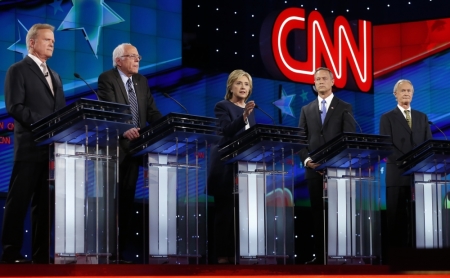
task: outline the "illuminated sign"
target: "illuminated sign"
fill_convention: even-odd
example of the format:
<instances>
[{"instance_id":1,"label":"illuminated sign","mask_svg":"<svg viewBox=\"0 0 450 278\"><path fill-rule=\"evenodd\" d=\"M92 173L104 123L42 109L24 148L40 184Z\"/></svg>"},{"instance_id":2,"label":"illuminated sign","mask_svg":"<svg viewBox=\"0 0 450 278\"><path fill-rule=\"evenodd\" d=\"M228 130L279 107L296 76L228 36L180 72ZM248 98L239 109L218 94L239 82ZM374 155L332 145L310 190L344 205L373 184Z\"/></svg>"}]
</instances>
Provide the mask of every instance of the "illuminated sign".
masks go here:
<instances>
[{"instance_id":1,"label":"illuminated sign","mask_svg":"<svg viewBox=\"0 0 450 278\"><path fill-rule=\"evenodd\" d=\"M323 66L331 69L335 76L335 87L344 88L366 92L372 89L373 79L372 56L372 26L370 22L362 20L358 20L356 25L351 25L344 17L339 16L335 19L331 31L319 12L313 10L306 19L305 10L300 8L289 8L284 10L274 18L268 18L262 27L261 50L263 60L269 72L275 77L283 77L296 82L313 84L313 75L316 68ZM270 43L266 40L268 31L271 35ZM351 70L352 75L348 74Z\"/></svg>"}]
</instances>

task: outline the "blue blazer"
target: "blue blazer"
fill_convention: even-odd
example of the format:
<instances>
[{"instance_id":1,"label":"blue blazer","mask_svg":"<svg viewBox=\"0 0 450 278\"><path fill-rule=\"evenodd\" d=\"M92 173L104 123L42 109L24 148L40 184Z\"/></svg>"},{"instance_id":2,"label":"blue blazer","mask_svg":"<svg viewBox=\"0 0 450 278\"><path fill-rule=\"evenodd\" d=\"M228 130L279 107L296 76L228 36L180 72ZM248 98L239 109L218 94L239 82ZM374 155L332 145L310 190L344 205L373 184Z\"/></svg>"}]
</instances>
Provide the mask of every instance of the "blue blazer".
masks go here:
<instances>
[{"instance_id":1,"label":"blue blazer","mask_svg":"<svg viewBox=\"0 0 450 278\"><path fill-rule=\"evenodd\" d=\"M216 104L214 110L217 123L218 134L222 136L217 144L212 145L211 149L210 164L208 175L208 195L225 194L231 194L233 185L227 182L233 174L233 165L223 163L220 159L219 148L226 143L235 140L245 129L245 123L243 119L243 115L244 109L234 104L228 100L222 100ZM256 124L254 113L254 111L248 116L249 125L252 126Z\"/></svg>"}]
</instances>

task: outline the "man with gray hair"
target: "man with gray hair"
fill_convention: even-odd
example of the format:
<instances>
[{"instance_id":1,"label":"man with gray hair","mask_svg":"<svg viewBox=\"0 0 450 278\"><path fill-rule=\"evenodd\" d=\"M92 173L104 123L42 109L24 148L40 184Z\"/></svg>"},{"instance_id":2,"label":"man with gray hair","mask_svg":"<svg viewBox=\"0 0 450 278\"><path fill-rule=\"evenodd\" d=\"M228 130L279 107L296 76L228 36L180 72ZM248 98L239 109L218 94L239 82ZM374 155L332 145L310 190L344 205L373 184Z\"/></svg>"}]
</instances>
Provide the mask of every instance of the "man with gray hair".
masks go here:
<instances>
[{"instance_id":1,"label":"man with gray hair","mask_svg":"<svg viewBox=\"0 0 450 278\"><path fill-rule=\"evenodd\" d=\"M121 257L125 247L130 219L132 219L134 201L136 186L141 158L133 157L129 152L130 141L137 139L140 135L139 130L145 127L147 123L153 123L162 117L158 109L149 88L147 78L138 73L139 67L139 63L142 58L139 54L136 47L128 43L123 43L116 47L113 52L113 69L107 71L101 74L98 79L98 93L100 100L124 104L129 104L133 115L133 119L134 127L123 133L120 140L119 155L119 188L118 192L119 204L118 208L119 214L118 222L119 232L119 245L118 254L114 254L112 259L115 260L114 256L118 256L117 263L129 263Z\"/></svg>"},{"instance_id":2,"label":"man with gray hair","mask_svg":"<svg viewBox=\"0 0 450 278\"><path fill-rule=\"evenodd\" d=\"M410 80L402 79L395 84L393 91L394 96L397 102L397 106L392 110L382 115L380 119L380 126L379 130L381 135L390 135L393 146L393 153L387 158L386 169L386 207L387 219L388 245L389 249L398 248L408 248L413 247L412 226L413 215L411 213L411 202L412 198L411 193L411 177L407 176L403 176L404 170L400 169L396 162L397 159L425 141L432 138L430 127L428 121L427 115L416 110L411 109L411 104L414 92L414 88Z\"/></svg>"},{"instance_id":3,"label":"man with gray hair","mask_svg":"<svg viewBox=\"0 0 450 278\"><path fill-rule=\"evenodd\" d=\"M5 79L4 87L6 108L8 113L14 118L14 163L4 213L2 240L3 248L2 261L9 263L31 263L21 253L23 241L24 222L28 208L31 202L32 238L32 257L33 263L49 263L49 186L48 182L49 168L49 157L48 146L37 146L33 139L31 125L37 121L64 107L65 101L61 78L57 73L49 68L46 62L53 54L55 40L53 31L54 27L48 24L35 24L29 29L26 39L28 54L24 59L14 64L8 69Z\"/></svg>"}]
</instances>

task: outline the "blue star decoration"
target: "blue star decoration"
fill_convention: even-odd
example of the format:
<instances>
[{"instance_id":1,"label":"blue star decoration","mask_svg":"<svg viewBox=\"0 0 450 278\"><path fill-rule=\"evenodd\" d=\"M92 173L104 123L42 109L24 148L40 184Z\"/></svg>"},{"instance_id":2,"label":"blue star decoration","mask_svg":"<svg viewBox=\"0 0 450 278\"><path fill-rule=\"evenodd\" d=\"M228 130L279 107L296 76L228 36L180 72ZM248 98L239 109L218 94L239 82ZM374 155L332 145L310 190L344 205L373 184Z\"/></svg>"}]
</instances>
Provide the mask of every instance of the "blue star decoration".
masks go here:
<instances>
[{"instance_id":1,"label":"blue star decoration","mask_svg":"<svg viewBox=\"0 0 450 278\"><path fill-rule=\"evenodd\" d=\"M18 26L18 35L19 39L13 44L7 48L8 50L18 52L16 53L21 53L24 58L28 53L28 51L26 45L26 36L28 32L28 31L22 23L21 23L19 19L18 22L20 26Z\"/></svg>"},{"instance_id":2,"label":"blue star decoration","mask_svg":"<svg viewBox=\"0 0 450 278\"><path fill-rule=\"evenodd\" d=\"M300 95L302 99L302 103L305 103L303 102L308 101L308 97L307 95L308 93L302 89L302 93Z\"/></svg>"},{"instance_id":3,"label":"blue star decoration","mask_svg":"<svg viewBox=\"0 0 450 278\"><path fill-rule=\"evenodd\" d=\"M54 16L58 10L59 11L63 12L62 8L61 7L62 0L54 0L54 2L50 4L48 4L54 8Z\"/></svg>"},{"instance_id":4,"label":"blue star decoration","mask_svg":"<svg viewBox=\"0 0 450 278\"><path fill-rule=\"evenodd\" d=\"M293 100L295 96L296 95L287 95L283 87L282 90L282 94L281 99L274 101L273 104L279 108L283 114L285 114L294 117L293 112L291 107L291 103Z\"/></svg>"},{"instance_id":5,"label":"blue star decoration","mask_svg":"<svg viewBox=\"0 0 450 278\"><path fill-rule=\"evenodd\" d=\"M58 28L58 31L75 30L81 29L92 50L97 58L97 53L100 35L102 27L119 23L125 20L121 17L104 2L104 0L72 0L73 6L70 10L61 24Z\"/></svg>"}]
</instances>

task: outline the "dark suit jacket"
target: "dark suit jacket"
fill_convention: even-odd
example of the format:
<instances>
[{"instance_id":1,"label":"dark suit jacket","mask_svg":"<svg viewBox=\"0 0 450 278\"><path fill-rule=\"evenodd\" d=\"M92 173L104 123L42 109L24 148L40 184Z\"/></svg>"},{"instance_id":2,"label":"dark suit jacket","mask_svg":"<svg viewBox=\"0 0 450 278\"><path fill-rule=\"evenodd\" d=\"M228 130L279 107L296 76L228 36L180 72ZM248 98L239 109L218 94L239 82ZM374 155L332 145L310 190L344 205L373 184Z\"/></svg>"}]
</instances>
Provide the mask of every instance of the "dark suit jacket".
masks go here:
<instances>
[{"instance_id":1,"label":"dark suit jacket","mask_svg":"<svg viewBox=\"0 0 450 278\"><path fill-rule=\"evenodd\" d=\"M386 186L410 186L410 177L403 177L401 176L404 171L399 169L395 161L400 157L413 149L413 148L427 140L432 138L431 132L427 116L423 113L416 110L411 110L412 128L409 127L402 111L397 107L392 110L382 115L380 119L380 135L390 135L393 145L393 153L387 158L386 181Z\"/></svg>"},{"instance_id":2,"label":"dark suit jacket","mask_svg":"<svg viewBox=\"0 0 450 278\"><path fill-rule=\"evenodd\" d=\"M230 180L223 177L231 177L233 174L233 165L225 165L220 159L220 155L218 151L221 145L234 140L245 130L245 123L243 119L243 115L244 109L234 104L228 100L222 100L216 104L214 111L215 112L215 116L218 120L217 122L218 134L222 136L219 142L211 147L210 165L208 179L208 190L210 195L231 193L232 185L222 183L225 180ZM249 115L248 119L250 127L256 124L254 113L254 111Z\"/></svg>"},{"instance_id":3,"label":"dark suit jacket","mask_svg":"<svg viewBox=\"0 0 450 278\"><path fill-rule=\"evenodd\" d=\"M318 99L316 99L310 103L302 107L299 126L302 128L304 133L307 137L308 148L304 148L299 154L303 164L304 160L309 157L309 153L315 150L325 143L344 132L355 132L355 122L350 115L346 115L345 110L352 114L352 106L348 103L345 102L334 96L332 101L329 107L323 125L321 121L321 113L319 109ZM315 174L312 169L306 168L306 178L310 178Z\"/></svg>"},{"instance_id":4,"label":"dark suit jacket","mask_svg":"<svg viewBox=\"0 0 450 278\"><path fill-rule=\"evenodd\" d=\"M132 76L135 92L137 97L138 103L140 126L141 129L145 127L147 123L153 123L162 117L161 113L157 108L149 87L147 78L140 74L136 74ZM98 95L100 100L124 104L129 104L128 94L123 82L117 69L115 68L101 74L98 79ZM120 160L122 161L129 148L129 140L123 138L120 143L121 144L120 153Z\"/></svg>"},{"instance_id":5,"label":"dark suit jacket","mask_svg":"<svg viewBox=\"0 0 450 278\"><path fill-rule=\"evenodd\" d=\"M46 79L39 66L28 55L24 59L14 64L9 68L5 78L4 88L6 108L8 113L14 118L14 147L15 161L21 161L38 162L48 160L48 146L37 147L33 139L30 125L37 121L64 107L66 103L61 80L58 74L48 67L52 81L55 95L53 95Z\"/></svg>"}]
</instances>

